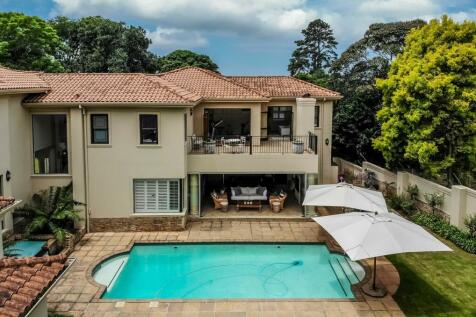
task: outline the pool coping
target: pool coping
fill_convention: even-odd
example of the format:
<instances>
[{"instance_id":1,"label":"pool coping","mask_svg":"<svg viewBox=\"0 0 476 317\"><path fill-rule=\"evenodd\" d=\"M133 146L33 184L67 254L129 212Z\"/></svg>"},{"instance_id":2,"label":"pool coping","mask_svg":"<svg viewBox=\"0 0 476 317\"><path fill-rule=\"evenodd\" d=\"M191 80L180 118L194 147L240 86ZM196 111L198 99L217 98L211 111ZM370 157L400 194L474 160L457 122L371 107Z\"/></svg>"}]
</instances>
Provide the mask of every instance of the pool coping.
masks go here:
<instances>
[{"instance_id":1,"label":"pool coping","mask_svg":"<svg viewBox=\"0 0 476 317\"><path fill-rule=\"evenodd\" d=\"M365 261L357 261L363 268L365 272L364 278L358 283L351 285L351 290L355 298L275 298L271 299L263 298L246 298L192 299L103 299L101 297L108 287L93 280L93 274L97 266L104 261L111 258L128 253L130 252L134 245L145 244L289 244L287 245L300 244L325 245L330 253L345 255L343 251L329 243L329 241L313 242L306 241L302 242L296 241L291 242L289 241L231 241L201 240L174 241L152 240L147 240L131 241L123 250L115 251L101 257L91 264L89 266L86 272L86 277L87 281L98 288L91 301L95 303L116 303L120 302L143 303L157 302L160 303L196 303L225 302L238 302L242 301L255 302L277 302L281 301L302 302L364 302L365 298L362 290L362 286L367 284L370 280L371 276L371 269Z\"/></svg>"}]
</instances>

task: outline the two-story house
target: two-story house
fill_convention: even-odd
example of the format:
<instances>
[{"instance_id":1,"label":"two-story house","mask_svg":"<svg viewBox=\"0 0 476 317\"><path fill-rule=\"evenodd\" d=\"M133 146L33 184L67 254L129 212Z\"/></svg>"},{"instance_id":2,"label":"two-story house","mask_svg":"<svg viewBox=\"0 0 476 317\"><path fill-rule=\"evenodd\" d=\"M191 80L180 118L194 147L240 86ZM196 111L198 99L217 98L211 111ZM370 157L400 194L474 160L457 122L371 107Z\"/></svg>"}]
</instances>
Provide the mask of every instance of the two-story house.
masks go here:
<instances>
[{"instance_id":1,"label":"two-story house","mask_svg":"<svg viewBox=\"0 0 476 317\"><path fill-rule=\"evenodd\" d=\"M203 217L212 192L222 190L229 194L231 186L265 186L269 195L276 190L288 190L299 205L309 184L337 182L337 170L331 164L333 102L341 97L338 93L288 76L227 76L194 67L187 67L161 74L121 73L63 73L59 74L17 71L0 67L0 195L11 195L26 202L33 193L53 185L65 185L73 181L74 198L85 203L84 225L91 231L112 231L177 229L183 227L189 217ZM12 216L6 216L3 229L11 228Z\"/></svg>"}]
</instances>

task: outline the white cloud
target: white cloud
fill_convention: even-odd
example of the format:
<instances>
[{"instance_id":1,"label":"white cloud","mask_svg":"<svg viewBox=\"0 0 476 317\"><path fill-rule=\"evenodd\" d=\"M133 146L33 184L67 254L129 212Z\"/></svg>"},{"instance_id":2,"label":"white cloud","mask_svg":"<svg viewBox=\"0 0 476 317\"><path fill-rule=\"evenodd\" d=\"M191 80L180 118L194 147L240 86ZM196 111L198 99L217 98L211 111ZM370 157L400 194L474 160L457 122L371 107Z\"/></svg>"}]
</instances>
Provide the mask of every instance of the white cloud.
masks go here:
<instances>
[{"instance_id":1,"label":"white cloud","mask_svg":"<svg viewBox=\"0 0 476 317\"><path fill-rule=\"evenodd\" d=\"M163 48L171 48L175 49L186 48L195 48L205 46L208 42L206 38L202 36L199 32L188 32L184 30L176 29L157 28L154 32L148 32L148 36L152 41L152 46Z\"/></svg>"},{"instance_id":2,"label":"white cloud","mask_svg":"<svg viewBox=\"0 0 476 317\"><path fill-rule=\"evenodd\" d=\"M371 23L399 21L420 18L427 19L440 16L448 10L456 13L448 14L458 20L476 19L476 9L474 5L467 9L455 10L456 2L449 3L445 0L54 0L56 4L55 13L71 16L100 15L114 19L140 21L145 25L152 25L150 35L156 47L198 47L207 45L207 38L212 35L237 36L239 44L243 46L261 41L265 45L287 43L291 47L294 40L299 38L299 33L312 19L321 18L331 25L342 48L360 38Z\"/></svg>"}]
</instances>

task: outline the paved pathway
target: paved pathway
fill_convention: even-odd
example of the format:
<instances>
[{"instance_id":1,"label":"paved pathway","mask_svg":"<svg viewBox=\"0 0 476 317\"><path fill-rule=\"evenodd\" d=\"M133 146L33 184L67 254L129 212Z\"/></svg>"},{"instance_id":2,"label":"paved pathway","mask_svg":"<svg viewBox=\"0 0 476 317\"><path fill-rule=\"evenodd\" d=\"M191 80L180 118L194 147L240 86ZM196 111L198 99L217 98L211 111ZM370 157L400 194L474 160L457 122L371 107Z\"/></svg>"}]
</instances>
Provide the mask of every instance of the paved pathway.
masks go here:
<instances>
[{"instance_id":1,"label":"paved pathway","mask_svg":"<svg viewBox=\"0 0 476 317\"><path fill-rule=\"evenodd\" d=\"M144 316L171 317L250 317L311 316L315 317L378 316L405 316L390 295L382 299L375 299L360 295L360 300L337 300L329 301L317 300L301 301L293 300L243 301L184 301L180 302L154 301L107 301L99 299L100 287L91 280L91 271L101 258L128 249L134 241L240 241L321 242L329 239L315 222L299 221L205 221L190 223L188 230L180 232L160 232L92 233L85 236L71 256L77 259L70 270L54 287L48 297L49 307L60 313L76 316L129 316L140 317ZM399 286L399 276L395 269L385 258L380 258L378 276L392 294Z\"/></svg>"}]
</instances>

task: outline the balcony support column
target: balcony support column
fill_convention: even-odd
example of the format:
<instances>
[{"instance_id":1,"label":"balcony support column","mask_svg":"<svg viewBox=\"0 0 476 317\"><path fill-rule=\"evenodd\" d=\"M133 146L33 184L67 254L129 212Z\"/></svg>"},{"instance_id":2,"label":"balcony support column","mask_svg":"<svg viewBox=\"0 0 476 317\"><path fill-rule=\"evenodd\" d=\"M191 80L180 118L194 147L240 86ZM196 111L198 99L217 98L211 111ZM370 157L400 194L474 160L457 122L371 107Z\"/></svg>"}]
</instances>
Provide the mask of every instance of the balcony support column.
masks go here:
<instances>
[{"instance_id":1,"label":"balcony support column","mask_svg":"<svg viewBox=\"0 0 476 317\"><path fill-rule=\"evenodd\" d=\"M190 214L193 216L199 217L199 186L199 175L197 174L191 174L189 178L189 182L190 202Z\"/></svg>"},{"instance_id":2,"label":"balcony support column","mask_svg":"<svg viewBox=\"0 0 476 317\"><path fill-rule=\"evenodd\" d=\"M318 184L318 174L306 174L306 182L307 184L306 189L310 187L309 186L313 185ZM316 207L312 206L305 206L304 209L304 214L307 219L316 215Z\"/></svg>"}]
</instances>

